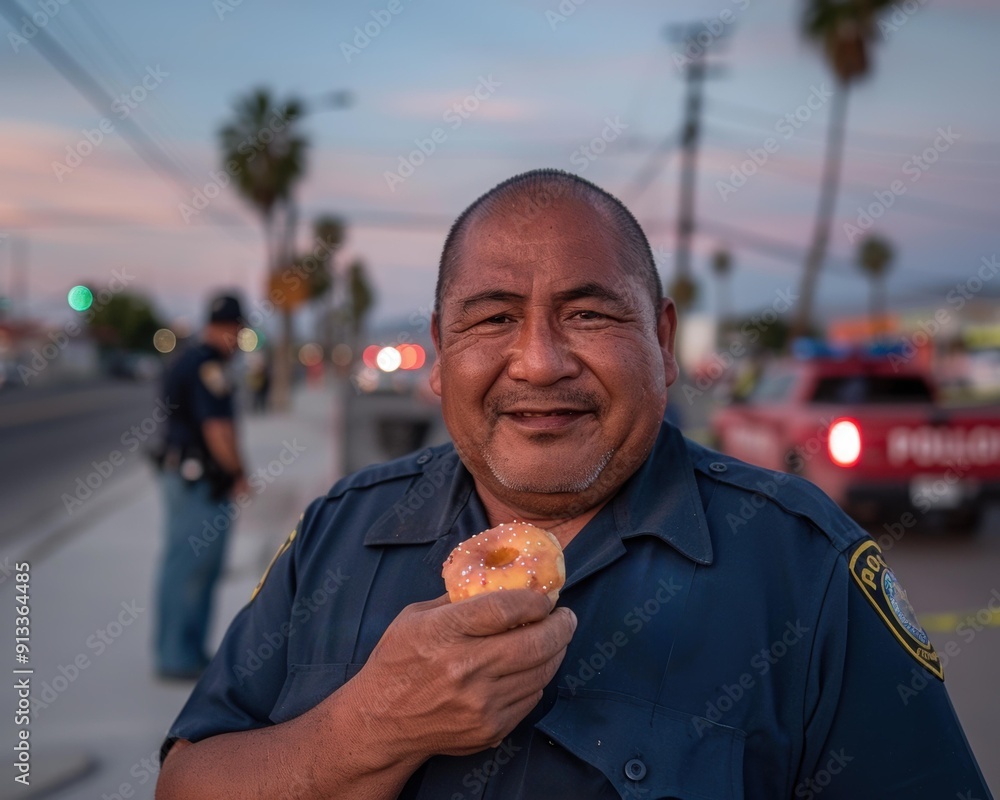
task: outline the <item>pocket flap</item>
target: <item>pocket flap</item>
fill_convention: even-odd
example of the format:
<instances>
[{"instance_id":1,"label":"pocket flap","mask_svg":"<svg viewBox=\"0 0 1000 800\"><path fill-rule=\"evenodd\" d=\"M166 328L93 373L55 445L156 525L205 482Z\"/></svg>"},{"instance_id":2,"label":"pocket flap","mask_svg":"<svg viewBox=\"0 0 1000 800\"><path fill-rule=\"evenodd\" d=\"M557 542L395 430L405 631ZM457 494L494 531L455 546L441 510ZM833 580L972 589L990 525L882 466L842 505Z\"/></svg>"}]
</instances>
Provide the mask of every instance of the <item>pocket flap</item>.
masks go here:
<instances>
[{"instance_id":1,"label":"pocket flap","mask_svg":"<svg viewBox=\"0 0 1000 800\"><path fill-rule=\"evenodd\" d=\"M742 763L745 732L723 726L634 697L606 691L561 689L553 709L536 724L537 728L576 756L600 770L623 798L696 798L700 800L743 800Z\"/></svg>"}]
</instances>

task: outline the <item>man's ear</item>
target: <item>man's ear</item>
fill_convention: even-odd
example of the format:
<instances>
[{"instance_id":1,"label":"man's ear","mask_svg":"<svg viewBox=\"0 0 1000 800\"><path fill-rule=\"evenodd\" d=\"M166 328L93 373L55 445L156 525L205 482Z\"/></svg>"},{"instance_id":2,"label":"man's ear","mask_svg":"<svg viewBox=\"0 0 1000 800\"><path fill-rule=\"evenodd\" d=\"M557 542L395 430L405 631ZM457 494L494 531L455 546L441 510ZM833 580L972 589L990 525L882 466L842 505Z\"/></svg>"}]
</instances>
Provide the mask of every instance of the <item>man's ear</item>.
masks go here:
<instances>
[{"instance_id":1,"label":"man's ear","mask_svg":"<svg viewBox=\"0 0 1000 800\"><path fill-rule=\"evenodd\" d=\"M441 354L440 337L440 326L437 312L433 312L431 319L431 332L432 340L435 352L435 360L432 366L429 380L429 384L433 392L440 397L441 395L441 386L440 363Z\"/></svg>"},{"instance_id":2,"label":"man's ear","mask_svg":"<svg viewBox=\"0 0 1000 800\"><path fill-rule=\"evenodd\" d=\"M657 329L658 339L663 358L666 385L670 386L677 379L679 372L675 351L675 347L677 324L677 312L673 300L669 298L664 298L657 321Z\"/></svg>"}]
</instances>

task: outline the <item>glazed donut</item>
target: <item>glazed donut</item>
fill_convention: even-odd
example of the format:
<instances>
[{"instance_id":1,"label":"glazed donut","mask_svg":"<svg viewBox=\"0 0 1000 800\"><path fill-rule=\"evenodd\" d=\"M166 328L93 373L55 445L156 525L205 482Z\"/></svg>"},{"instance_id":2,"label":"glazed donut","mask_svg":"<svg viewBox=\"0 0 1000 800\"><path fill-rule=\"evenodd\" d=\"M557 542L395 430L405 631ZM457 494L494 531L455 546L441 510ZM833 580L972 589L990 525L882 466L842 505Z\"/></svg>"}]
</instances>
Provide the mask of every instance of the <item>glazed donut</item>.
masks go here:
<instances>
[{"instance_id":1,"label":"glazed donut","mask_svg":"<svg viewBox=\"0 0 1000 800\"><path fill-rule=\"evenodd\" d=\"M443 564L442 574L451 602L456 602L480 594L503 589L528 588L548 595L554 603L565 581L565 565L562 548L554 535L545 530L526 523L514 521L496 526L466 540L454 549Z\"/></svg>"}]
</instances>

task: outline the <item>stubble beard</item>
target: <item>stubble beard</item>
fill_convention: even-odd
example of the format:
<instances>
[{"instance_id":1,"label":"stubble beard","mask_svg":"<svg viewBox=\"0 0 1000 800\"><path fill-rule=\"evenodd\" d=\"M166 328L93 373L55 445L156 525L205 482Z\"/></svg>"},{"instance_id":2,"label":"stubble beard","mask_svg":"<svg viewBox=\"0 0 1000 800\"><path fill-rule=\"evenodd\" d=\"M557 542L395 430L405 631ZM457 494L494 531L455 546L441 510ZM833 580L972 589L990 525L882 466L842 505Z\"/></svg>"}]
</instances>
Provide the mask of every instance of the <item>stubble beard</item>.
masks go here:
<instances>
[{"instance_id":1,"label":"stubble beard","mask_svg":"<svg viewBox=\"0 0 1000 800\"><path fill-rule=\"evenodd\" d=\"M538 494L579 494L587 491L593 487L613 457L615 448L606 451L586 472L577 476L552 476L551 480L536 478L529 480L513 474L509 464L500 463L490 449L484 449L483 458L495 480L505 489L512 492Z\"/></svg>"}]
</instances>

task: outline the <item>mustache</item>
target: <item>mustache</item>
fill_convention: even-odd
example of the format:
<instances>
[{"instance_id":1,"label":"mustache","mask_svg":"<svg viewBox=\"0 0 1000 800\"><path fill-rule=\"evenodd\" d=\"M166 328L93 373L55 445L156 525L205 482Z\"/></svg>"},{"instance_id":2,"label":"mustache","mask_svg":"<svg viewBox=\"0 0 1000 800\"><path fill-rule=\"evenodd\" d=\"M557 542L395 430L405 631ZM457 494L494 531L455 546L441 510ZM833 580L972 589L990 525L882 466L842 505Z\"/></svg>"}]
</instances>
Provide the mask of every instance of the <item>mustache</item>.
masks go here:
<instances>
[{"instance_id":1,"label":"mustache","mask_svg":"<svg viewBox=\"0 0 1000 800\"><path fill-rule=\"evenodd\" d=\"M603 408L599 395L588 390L577 388L552 389L547 392L506 390L498 392L487 399L485 407L490 416L495 420L508 409L520 407L529 407L535 405L547 407L560 406L591 409L600 412Z\"/></svg>"}]
</instances>

